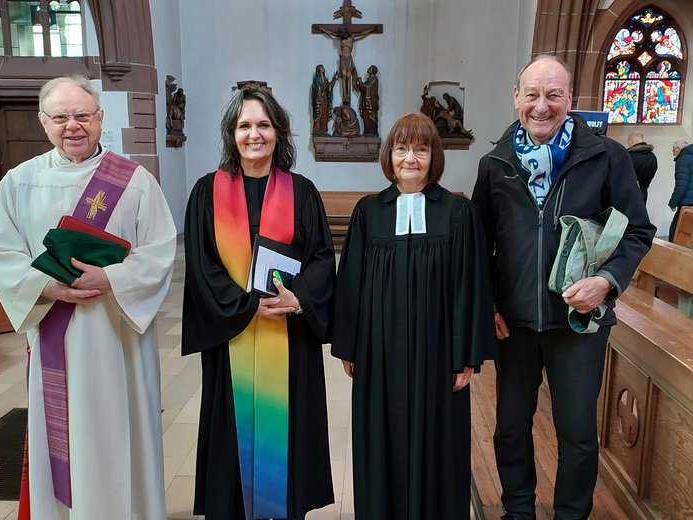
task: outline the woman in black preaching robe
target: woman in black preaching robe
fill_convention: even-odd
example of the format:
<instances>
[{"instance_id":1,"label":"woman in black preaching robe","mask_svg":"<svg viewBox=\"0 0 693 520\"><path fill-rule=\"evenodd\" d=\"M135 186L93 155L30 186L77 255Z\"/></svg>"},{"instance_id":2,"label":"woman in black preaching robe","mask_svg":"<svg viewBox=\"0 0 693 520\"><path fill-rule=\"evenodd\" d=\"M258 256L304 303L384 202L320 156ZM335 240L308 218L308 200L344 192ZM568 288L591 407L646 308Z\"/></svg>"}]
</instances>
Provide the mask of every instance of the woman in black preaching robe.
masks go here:
<instances>
[{"instance_id":1,"label":"woman in black preaching robe","mask_svg":"<svg viewBox=\"0 0 693 520\"><path fill-rule=\"evenodd\" d=\"M381 165L391 186L378 194L361 198L354 211L339 266L336 294L332 354L342 360L347 374L353 378L353 458L355 514L357 520L458 520L470 517L470 397L468 384L474 370L495 354L495 334L482 228L469 200L449 192L438 184L444 168L444 152L434 124L423 114L408 114L396 121L381 151Z\"/></svg>"},{"instance_id":2,"label":"woman in black preaching robe","mask_svg":"<svg viewBox=\"0 0 693 520\"><path fill-rule=\"evenodd\" d=\"M329 456L322 344L326 339L335 274L334 249L320 196L313 184L303 176L289 172L295 156L287 115L267 89L250 86L241 89L231 102L221 124L224 155L219 170L201 178L190 193L185 224L186 270L183 309L182 354L202 353L202 395L197 455L194 513L206 515L206 520L303 519L307 512L334 502ZM280 296L264 298L245 291L252 238L258 233L289 244L299 255L302 266L290 289L275 281ZM285 392L286 420L270 405L260 432L260 408L265 390L277 390L277 381L286 378L284 388L279 384L279 393ZM233 378L241 365L238 348L251 348L251 387L240 377ZM272 363L261 369L264 354L280 350L287 367L283 371ZM263 328L283 331L284 347L262 335Z\"/></svg>"}]
</instances>

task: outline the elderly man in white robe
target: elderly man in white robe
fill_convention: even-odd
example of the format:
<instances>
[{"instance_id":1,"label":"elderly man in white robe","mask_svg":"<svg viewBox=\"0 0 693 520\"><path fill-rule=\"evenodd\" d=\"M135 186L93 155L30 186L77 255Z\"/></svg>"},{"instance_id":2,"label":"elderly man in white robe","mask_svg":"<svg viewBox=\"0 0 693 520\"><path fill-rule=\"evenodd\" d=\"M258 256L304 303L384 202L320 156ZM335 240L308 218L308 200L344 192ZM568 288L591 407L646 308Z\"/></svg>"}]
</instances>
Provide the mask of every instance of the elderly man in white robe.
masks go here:
<instances>
[{"instance_id":1,"label":"elderly man in white robe","mask_svg":"<svg viewBox=\"0 0 693 520\"><path fill-rule=\"evenodd\" d=\"M30 351L28 391L28 498L32 520L100 519L105 520L165 520L161 423L159 362L154 319L170 285L177 233L159 184L148 171L125 158L104 150L99 143L103 116L98 96L85 78L73 77L50 80L39 93L39 119L55 149L16 166L0 182L0 301L16 331L26 332ZM43 237L65 215L74 215L130 242L133 248L123 262L102 268L72 260L73 266L83 272L71 285L59 283L30 265L44 250ZM46 367L49 356L57 359L58 371ZM25 500L20 500L20 516L27 513Z\"/></svg>"}]
</instances>

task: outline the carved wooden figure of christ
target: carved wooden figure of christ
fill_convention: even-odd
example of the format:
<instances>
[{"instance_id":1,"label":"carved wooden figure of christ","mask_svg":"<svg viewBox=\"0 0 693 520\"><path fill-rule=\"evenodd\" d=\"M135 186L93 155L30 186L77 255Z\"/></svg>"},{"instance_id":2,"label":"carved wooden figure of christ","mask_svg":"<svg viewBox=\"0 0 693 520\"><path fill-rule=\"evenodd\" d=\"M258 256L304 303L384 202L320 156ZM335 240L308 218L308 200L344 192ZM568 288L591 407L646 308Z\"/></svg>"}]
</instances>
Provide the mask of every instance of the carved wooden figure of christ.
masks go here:
<instances>
[{"instance_id":1,"label":"carved wooden figure of christ","mask_svg":"<svg viewBox=\"0 0 693 520\"><path fill-rule=\"evenodd\" d=\"M351 0L344 0L342 6L333 15L334 19L343 18L343 24L312 24L312 34L323 34L334 40L339 40L339 75L342 104L351 106L352 75L355 68L352 53L355 42L363 39L372 34L382 34L383 30L382 24L357 24L351 23L352 18L362 18L361 12L352 5Z\"/></svg>"}]
</instances>

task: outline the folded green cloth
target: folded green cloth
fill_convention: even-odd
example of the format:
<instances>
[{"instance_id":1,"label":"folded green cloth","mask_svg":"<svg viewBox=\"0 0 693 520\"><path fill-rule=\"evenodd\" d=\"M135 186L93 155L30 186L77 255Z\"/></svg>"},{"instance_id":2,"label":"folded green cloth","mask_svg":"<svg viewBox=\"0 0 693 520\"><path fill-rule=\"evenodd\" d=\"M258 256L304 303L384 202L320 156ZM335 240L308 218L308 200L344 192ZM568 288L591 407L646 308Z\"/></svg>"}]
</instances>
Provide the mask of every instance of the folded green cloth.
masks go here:
<instances>
[{"instance_id":1,"label":"folded green cloth","mask_svg":"<svg viewBox=\"0 0 693 520\"><path fill-rule=\"evenodd\" d=\"M71 265L71 257L85 263L100 267L105 267L112 264L122 262L127 254L126 248L120 244L82 232L59 228L49 229L42 243L46 246L46 251L34 260L31 265L35 268L63 283L69 285L83 273Z\"/></svg>"}]
</instances>

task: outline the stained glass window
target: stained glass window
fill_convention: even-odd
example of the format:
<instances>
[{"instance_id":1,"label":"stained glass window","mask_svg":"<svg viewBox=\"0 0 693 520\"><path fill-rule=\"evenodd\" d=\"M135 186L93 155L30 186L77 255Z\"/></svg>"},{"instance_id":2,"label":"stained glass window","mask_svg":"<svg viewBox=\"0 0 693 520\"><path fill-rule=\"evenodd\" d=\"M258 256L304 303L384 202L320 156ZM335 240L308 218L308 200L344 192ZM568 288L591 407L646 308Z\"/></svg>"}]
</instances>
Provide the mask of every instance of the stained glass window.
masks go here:
<instances>
[{"instance_id":1,"label":"stained glass window","mask_svg":"<svg viewBox=\"0 0 693 520\"><path fill-rule=\"evenodd\" d=\"M648 7L638 11L617 31L608 51L604 82L603 110L609 111L609 123L626 124L674 124L680 121L680 114L683 73L686 69L682 33L672 18L654 7Z\"/></svg>"},{"instance_id":2,"label":"stained glass window","mask_svg":"<svg viewBox=\"0 0 693 520\"><path fill-rule=\"evenodd\" d=\"M626 55L630 55L635 52L637 44L642 41L643 37L642 32L636 30L632 32L625 28L618 32L613 42L608 55L609 60L617 56Z\"/></svg>"}]
</instances>

